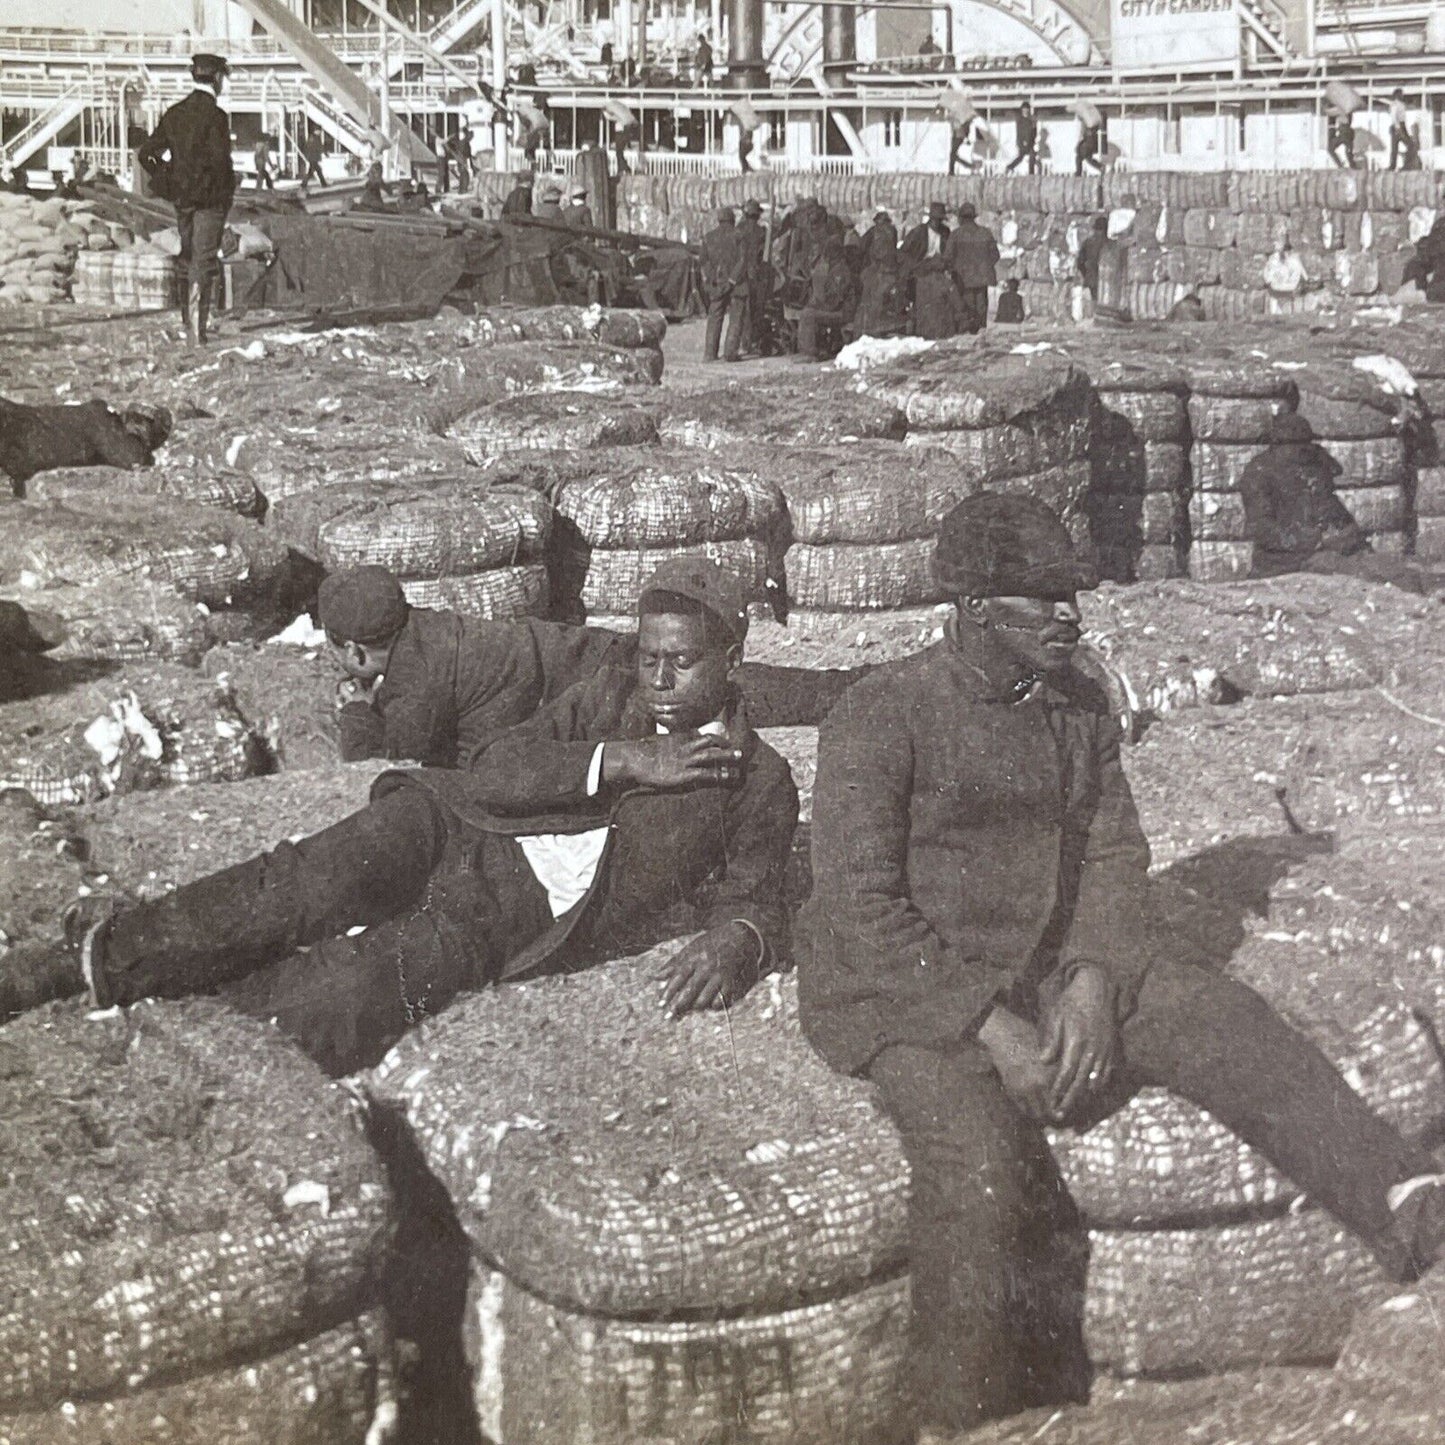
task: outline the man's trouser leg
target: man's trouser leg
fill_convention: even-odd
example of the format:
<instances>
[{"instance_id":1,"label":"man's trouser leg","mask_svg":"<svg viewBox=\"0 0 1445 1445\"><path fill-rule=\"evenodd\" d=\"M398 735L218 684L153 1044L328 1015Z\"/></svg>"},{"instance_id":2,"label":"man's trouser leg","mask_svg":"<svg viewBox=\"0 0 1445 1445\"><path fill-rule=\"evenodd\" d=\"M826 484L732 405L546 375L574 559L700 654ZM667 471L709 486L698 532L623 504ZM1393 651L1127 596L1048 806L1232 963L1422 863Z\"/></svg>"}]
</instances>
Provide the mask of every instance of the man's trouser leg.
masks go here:
<instances>
[{"instance_id":1,"label":"man's trouser leg","mask_svg":"<svg viewBox=\"0 0 1445 1445\"><path fill-rule=\"evenodd\" d=\"M180 246L177 265L177 284L183 327L188 338L194 337L191 285L194 266L195 220L198 212L193 208L178 207L176 213Z\"/></svg>"},{"instance_id":2,"label":"man's trouser leg","mask_svg":"<svg viewBox=\"0 0 1445 1445\"><path fill-rule=\"evenodd\" d=\"M1042 1131L1010 1102L983 1049L973 1043L949 1054L902 1046L886 1049L868 1070L903 1138L912 1176L909 1212L912 1313L905 1377L906 1404L917 1426L956 1431L1019 1409L1086 1399L1090 1371L1082 1336L1082 1310L1087 1261L1086 1236Z\"/></svg>"},{"instance_id":3,"label":"man's trouser leg","mask_svg":"<svg viewBox=\"0 0 1445 1445\"><path fill-rule=\"evenodd\" d=\"M354 936L329 937L221 989L221 996L245 1013L273 1021L333 1075L375 1065L407 1029L442 1011L462 991L480 988L496 976L507 957L531 941L552 921L544 892L521 861L502 855L521 851L512 839L485 839L476 868L446 866L429 880L415 909ZM521 867L526 873L524 890L507 886L505 903L494 886L502 872L487 867L494 854L496 862Z\"/></svg>"},{"instance_id":4,"label":"man's trouser leg","mask_svg":"<svg viewBox=\"0 0 1445 1445\"><path fill-rule=\"evenodd\" d=\"M1407 1273L1401 1249L1393 1240L1386 1192L1395 1184L1435 1169L1430 1153L1414 1148L1362 1101L1318 1048L1288 1025L1260 995L1234 979L1193 965L1160 961L1149 968L1134 1012L1122 1027L1123 1055L1131 1077L1169 1089L1206 1110L1276 1166L1307 1195L1378 1252L1385 1269L1401 1278Z\"/></svg>"},{"instance_id":5,"label":"man's trouser leg","mask_svg":"<svg viewBox=\"0 0 1445 1445\"><path fill-rule=\"evenodd\" d=\"M987 316L987 288L971 287L960 287L960 295L964 334L975 334L985 329Z\"/></svg>"},{"instance_id":6,"label":"man's trouser leg","mask_svg":"<svg viewBox=\"0 0 1445 1445\"><path fill-rule=\"evenodd\" d=\"M727 324L726 337L723 354L726 361L738 360L743 339L748 329L749 319L748 292L741 284L733 290L729 297L727 308Z\"/></svg>"},{"instance_id":7,"label":"man's trouser leg","mask_svg":"<svg viewBox=\"0 0 1445 1445\"><path fill-rule=\"evenodd\" d=\"M421 788L407 785L387 794L332 827L196 881L155 902L141 904L117 917L103 946L102 996L124 1005L149 996L175 997L211 992L302 947L359 927L372 927L412 910L422 898L445 848L449 832L441 809Z\"/></svg>"},{"instance_id":8,"label":"man's trouser leg","mask_svg":"<svg viewBox=\"0 0 1445 1445\"><path fill-rule=\"evenodd\" d=\"M195 331L198 340L205 341L207 324L211 303L211 290L219 272L219 251L225 226L226 210L207 208L194 211L192 246L189 271L191 282L196 291Z\"/></svg>"},{"instance_id":9,"label":"man's trouser leg","mask_svg":"<svg viewBox=\"0 0 1445 1445\"><path fill-rule=\"evenodd\" d=\"M707 306L707 314L703 361L716 361L718 358L724 320L728 311L729 295L725 294L709 298Z\"/></svg>"}]
</instances>

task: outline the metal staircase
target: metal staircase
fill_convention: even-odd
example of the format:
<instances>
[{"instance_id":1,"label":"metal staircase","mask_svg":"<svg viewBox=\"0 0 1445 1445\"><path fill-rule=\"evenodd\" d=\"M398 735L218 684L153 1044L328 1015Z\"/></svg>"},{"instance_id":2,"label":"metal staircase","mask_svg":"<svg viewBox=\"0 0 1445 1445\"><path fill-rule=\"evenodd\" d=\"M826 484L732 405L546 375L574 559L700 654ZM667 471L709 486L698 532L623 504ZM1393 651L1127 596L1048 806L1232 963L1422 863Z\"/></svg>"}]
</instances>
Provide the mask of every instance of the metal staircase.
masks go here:
<instances>
[{"instance_id":1,"label":"metal staircase","mask_svg":"<svg viewBox=\"0 0 1445 1445\"><path fill-rule=\"evenodd\" d=\"M17 134L8 139L0 150L0 158L14 165L20 165L49 143L89 107L104 103L103 89L87 80L74 82Z\"/></svg>"},{"instance_id":2,"label":"metal staircase","mask_svg":"<svg viewBox=\"0 0 1445 1445\"><path fill-rule=\"evenodd\" d=\"M314 122L342 148L357 156L366 155L369 140L369 130L359 125L345 109L336 104L326 92L314 86L304 86L301 93L302 107L308 118Z\"/></svg>"},{"instance_id":3,"label":"metal staircase","mask_svg":"<svg viewBox=\"0 0 1445 1445\"><path fill-rule=\"evenodd\" d=\"M1279 0L1238 0L1238 13L1246 35L1252 37L1257 47L1262 47L1276 60L1287 66L1298 62L1303 58L1305 21L1300 4L1283 3Z\"/></svg>"}]
</instances>

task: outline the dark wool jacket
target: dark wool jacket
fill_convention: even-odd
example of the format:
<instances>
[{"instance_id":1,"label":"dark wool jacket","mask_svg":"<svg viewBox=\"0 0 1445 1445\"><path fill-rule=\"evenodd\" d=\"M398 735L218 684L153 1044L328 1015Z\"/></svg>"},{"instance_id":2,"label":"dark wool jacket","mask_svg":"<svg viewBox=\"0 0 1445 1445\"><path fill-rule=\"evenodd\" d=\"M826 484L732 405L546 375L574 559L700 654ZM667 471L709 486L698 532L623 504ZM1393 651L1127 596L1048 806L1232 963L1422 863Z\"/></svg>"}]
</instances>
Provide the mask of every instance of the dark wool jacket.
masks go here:
<instances>
[{"instance_id":1,"label":"dark wool jacket","mask_svg":"<svg viewBox=\"0 0 1445 1445\"><path fill-rule=\"evenodd\" d=\"M616 634L525 619L501 622L413 607L388 660L385 676L373 703L349 703L340 712L340 748L343 761L376 756L415 760L437 767L459 767L479 744L521 721L611 660L629 658L636 645Z\"/></svg>"},{"instance_id":2,"label":"dark wool jacket","mask_svg":"<svg viewBox=\"0 0 1445 1445\"><path fill-rule=\"evenodd\" d=\"M1119 760L1119 732L1101 688L1074 672L1017 703L949 640L859 682L843 696L821 729L812 829L813 893L800 918L797 942L802 1024L816 1048L839 1070L856 1073L890 1044L948 1049L972 1037L994 1003L1054 972L1093 962L1106 970L1115 986L1121 1018L1129 1010L1145 965L1140 915L1150 853ZM1050 725L1048 707L1055 706L1065 745L1061 748Z\"/></svg>"},{"instance_id":3,"label":"dark wool jacket","mask_svg":"<svg viewBox=\"0 0 1445 1445\"><path fill-rule=\"evenodd\" d=\"M942 254L959 287L972 289L990 287L996 284L996 265L1001 256L993 233L971 220L963 219L948 238Z\"/></svg>"},{"instance_id":4,"label":"dark wool jacket","mask_svg":"<svg viewBox=\"0 0 1445 1445\"><path fill-rule=\"evenodd\" d=\"M696 926L709 929L742 918L758 929L773 955L781 949L787 925L782 885L798 814L798 797L787 763L739 719L735 724L744 756L742 781L734 787L706 786L675 792L603 790L597 797L586 797L586 779L597 743L655 736L655 724L635 700L636 676L632 670L606 667L544 708L527 723L501 733L478 749L472 771L423 770L382 775L373 796L398 786L422 786L443 805L458 835L479 838L488 857L499 857L496 840L547 833L576 833L611 824L611 832L591 889L573 909L537 933L530 921L516 931L526 943L501 970L501 979L517 978L647 946L676 931L663 917L679 905L694 905ZM536 914L540 889L516 851L514 875L488 870L504 919L515 906L519 920Z\"/></svg>"},{"instance_id":5,"label":"dark wool jacket","mask_svg":"<svg viewBox=\"0 0 1445 1445\"><path fill-rule=\"evenodd\" d=\"M163 195L179 209L229 209L236 186L228 118L209 89L198 88L164 112L154 133L140 147L136 159L154 177L159 171L165 176Z\"/></svg>"}]
</instances>

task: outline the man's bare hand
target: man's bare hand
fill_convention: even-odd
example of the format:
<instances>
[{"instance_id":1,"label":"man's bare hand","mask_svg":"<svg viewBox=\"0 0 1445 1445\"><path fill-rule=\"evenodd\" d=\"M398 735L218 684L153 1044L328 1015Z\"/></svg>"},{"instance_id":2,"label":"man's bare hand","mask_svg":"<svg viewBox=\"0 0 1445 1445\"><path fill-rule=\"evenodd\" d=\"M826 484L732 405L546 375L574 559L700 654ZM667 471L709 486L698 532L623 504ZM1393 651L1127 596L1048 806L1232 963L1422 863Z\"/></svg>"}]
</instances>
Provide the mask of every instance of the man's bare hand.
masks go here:
<instances>
[{"instance_id":1,"label":"man's bare hand","mask_svg":"<svg viewBox=\"0 0 1445 1445\"><path fill-rule=\"evenodd\" d=\"M1066 1121L1079 1103L1088 1095L1108 1085L1118 1060L1119 1040L1112 985L1102 970L1087 964L1077 970L1044 1023L1045 1040L1044 1059L1055 1071L1048 1098L1052 1117L1059 1122Z\"/></svg>"},{"instance_id":2,"label":"man's bare hand","mask_svg":"<svg viewBox=\"0 0 1445 1445\"><path fill-rule=\"evenodd\" d=\"M602 779L606 784L673 790L706 784L727 784L739 781L742 774L742 751L727 739L708 735L681 734L659 736L643 740L605 743L603 754Z\"/></svg>"},{"instance_id":3,"label":"man's bare hand","mask_svg":"<svg viewBox=\"0 0 1445 1445\"><path fill-rule=\"evenodd\" d=\"M664 984L661 1007L675 1019L691 1011L720 1008L742 998L757 979L759 968L759 946L757 937L746 925L730 923L704 933L681 949L655 973L654 978Z\"/></svg>"},{"instance_id":4,"label":"man's bare hand","mask_svg":"<svg viewBox=\"0 0 1445 1445\"><path fill-rule=\"evenodd\" d=\"M1042 1123L1052 1120L1049 1097L1055 1074L1054 1069L1045 1061L1037 1030L1029 1022L1002 1008L995 1007L978 1030L979 1041L986 1047L1008 1097L1027 1116Z\"/></svg>"}]
</instances>

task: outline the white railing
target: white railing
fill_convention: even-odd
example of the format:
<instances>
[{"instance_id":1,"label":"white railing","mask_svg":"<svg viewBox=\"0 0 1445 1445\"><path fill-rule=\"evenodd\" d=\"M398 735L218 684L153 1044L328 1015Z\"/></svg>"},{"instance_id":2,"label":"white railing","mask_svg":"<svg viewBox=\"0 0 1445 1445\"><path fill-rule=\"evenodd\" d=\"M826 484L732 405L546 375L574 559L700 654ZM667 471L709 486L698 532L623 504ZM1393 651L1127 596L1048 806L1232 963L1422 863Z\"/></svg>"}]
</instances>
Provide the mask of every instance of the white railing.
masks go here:
<instances>
[{"instance_id":1,"label":"white railing","mask_svg":"<svg viewBox=\"0 0 1445 1445\"><path fill-rule=\"evenodd\" d=\"M7 157L28 156L67 125L89 105L101 103L104 97L88 83L80 82L72 85L55 98L15 135L8 137L0 147L0 155Z\"/></svg>"}]
</instances>

